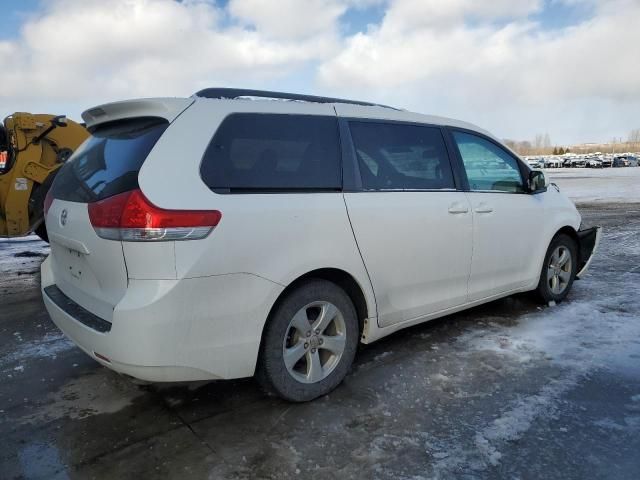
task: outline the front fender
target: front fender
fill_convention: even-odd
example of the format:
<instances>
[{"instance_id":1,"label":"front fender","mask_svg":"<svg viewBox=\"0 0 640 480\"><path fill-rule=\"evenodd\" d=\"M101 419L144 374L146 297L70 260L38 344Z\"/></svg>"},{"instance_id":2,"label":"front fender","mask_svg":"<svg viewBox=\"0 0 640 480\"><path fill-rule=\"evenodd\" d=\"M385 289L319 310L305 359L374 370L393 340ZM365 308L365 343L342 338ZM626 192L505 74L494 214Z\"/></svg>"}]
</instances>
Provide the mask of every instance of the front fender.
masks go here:
<instances>
[{"instance_id":1,"label":"front fender","mask_svg":"<svg viewBox=\"0 0 640 480\"><path fill-rule=\"evenodd\" d=\"M530 271L528 277L530 279L526 284L525 290L535 288L538 282L545 256L552 239L561 231L571 229L572 236L576 236L581 224L581 217L574 204L570 199L560 192L558 188L551 184L545 193L538 194L543 196L543 201L544 215L541 224L541 229L540 242L534 252L532 252L532 266L535 266L535 270Z\"/></svg>"}]
</instances>

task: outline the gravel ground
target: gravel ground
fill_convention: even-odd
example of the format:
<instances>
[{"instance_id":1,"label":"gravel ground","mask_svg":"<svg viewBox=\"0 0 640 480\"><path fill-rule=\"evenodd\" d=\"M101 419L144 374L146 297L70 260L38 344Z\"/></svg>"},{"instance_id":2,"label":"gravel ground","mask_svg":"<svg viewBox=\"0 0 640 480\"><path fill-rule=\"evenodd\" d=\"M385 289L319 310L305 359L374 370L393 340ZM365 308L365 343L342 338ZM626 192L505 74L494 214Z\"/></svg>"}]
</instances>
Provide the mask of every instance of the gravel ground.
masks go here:
<instances>
[{"instance_id":1,"label":"gravel ground","mask_svg":"<svg viewBox=\"0 0 640 480\"><path fill-rule=\"evenodd\" d=\"M576 283L567 301L557 307L541 307L522 294L406 330L361 349L351 374L335 392L310 404L292 404L263 396L252 379L202 384L139 386L102 367L66 340L50 321L40 300L38 267L48 248L34 238L0 243L0 379L0 478L259 478L530 479L640 479L640 204L601 203L580 206L586 224L603 224L605 234L589 275Z\"/></svg>"}]
</instances>

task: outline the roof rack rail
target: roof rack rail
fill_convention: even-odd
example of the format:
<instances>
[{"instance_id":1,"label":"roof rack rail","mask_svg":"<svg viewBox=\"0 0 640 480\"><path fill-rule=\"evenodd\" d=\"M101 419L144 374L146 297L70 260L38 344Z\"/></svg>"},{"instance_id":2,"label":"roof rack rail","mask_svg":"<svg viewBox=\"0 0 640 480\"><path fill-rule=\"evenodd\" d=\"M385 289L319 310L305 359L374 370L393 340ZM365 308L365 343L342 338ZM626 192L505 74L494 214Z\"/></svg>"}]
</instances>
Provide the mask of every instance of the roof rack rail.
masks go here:
<instances>
[{"instance_id":1,"label":"roof rack rail","mask_svg":"<svg viewBox=\"0 0 640 480\"><path fill-rule=\"evenodd\" d=\"M195 93L195 96L212 99L235 99L241 97L254 97L292 100L319 103L339 103L352 104L364 106L373 106L396 109L394 107L373 103L361 101L336 98L282 92L246 89L224 88L206 88Z\"/></svg>"}]
</instances>

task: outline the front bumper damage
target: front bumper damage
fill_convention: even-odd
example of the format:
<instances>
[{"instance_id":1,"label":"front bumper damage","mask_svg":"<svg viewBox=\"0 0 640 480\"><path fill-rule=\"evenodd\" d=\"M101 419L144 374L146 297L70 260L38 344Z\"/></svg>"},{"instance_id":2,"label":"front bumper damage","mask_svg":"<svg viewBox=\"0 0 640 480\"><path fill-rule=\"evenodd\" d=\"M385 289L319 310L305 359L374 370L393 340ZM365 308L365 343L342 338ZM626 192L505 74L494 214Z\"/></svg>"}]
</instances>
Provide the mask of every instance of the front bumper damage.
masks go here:
<instances>
[{"instance_id":1,"label":"front bumper damage","mask_svg":"<svg viewBox=\"0 0 640 480\"><path fill-rule=\"evenodd\" d=\"M598 247L601 235L602 227L597 226L586 229L581 229L577 232L578 240L578 272L576 277L580 278L585 275L593 258L593 256Z\"/></svg>"}]
</instances>

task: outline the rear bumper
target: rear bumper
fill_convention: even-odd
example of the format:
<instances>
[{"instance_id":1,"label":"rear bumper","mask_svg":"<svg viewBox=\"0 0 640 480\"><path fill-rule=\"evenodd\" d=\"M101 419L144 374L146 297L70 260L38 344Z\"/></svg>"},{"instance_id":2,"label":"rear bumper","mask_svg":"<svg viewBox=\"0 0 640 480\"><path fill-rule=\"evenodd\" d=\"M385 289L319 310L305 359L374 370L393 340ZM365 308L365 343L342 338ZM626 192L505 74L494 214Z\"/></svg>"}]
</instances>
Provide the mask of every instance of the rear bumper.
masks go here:
<instances>
[{"instance_id":1,"label":"rear bumper","mask_svg":"<svg viewBox=\"0 0 640 480\"><path fill-rule=\"evenodd\" d=\"M51 301L62 310L77 321L90 328L100 333L106 333L110 331L112 324L108 321L101 318L87 310L69 298L61 291L57 285L53 284L43 288L43 294L47 300Z\"/></svg>"},{"instance_id":2,"label":"rear bumper","mask_svg":"<svg viewBox=\"0 0 640 480\"><path fill-rule=\"evenodd\" d=\"M580 278L585 275L593 258L593 256L598 247L601 235L602 227L598 226L587 229L577 231L579 244L578 267L579 271L575 277Z\"/></svg>"},{"instance_id":3,"label":"rear bumper","mask_svg":"<svg viewBox=\"0 0 640 480\"><path fill-rule=\"evenodd\" d=\"M114 309L111 327L102 332L95 328L99 324L87 322L83 314L93 315L92 312L76 310L70 297L64 302L56 298L54 274L48 258L42 265L42 290L44 303L54 323L75 343L90 356L111 369L147 381L162 382L239 378L253 375L257 359L263 326L269 311L282 289L280 285L250 274L231 274L180 280L130 280L126 294Z\"/></svg>"}]
</instances>

